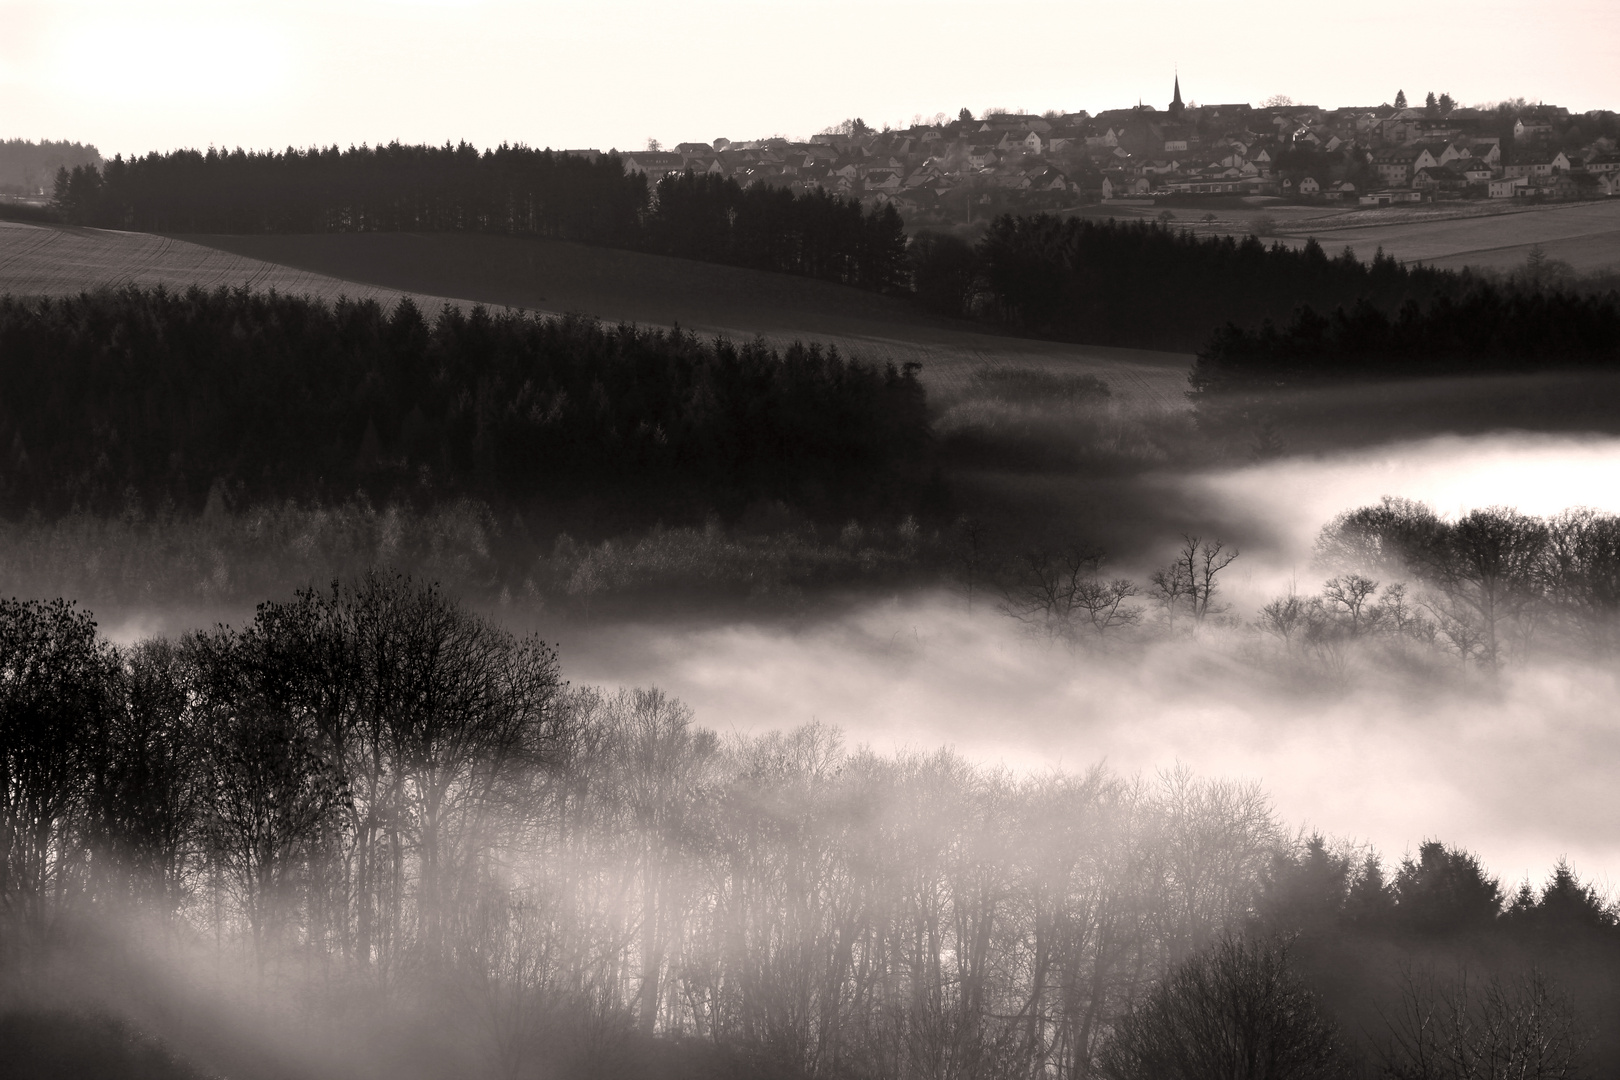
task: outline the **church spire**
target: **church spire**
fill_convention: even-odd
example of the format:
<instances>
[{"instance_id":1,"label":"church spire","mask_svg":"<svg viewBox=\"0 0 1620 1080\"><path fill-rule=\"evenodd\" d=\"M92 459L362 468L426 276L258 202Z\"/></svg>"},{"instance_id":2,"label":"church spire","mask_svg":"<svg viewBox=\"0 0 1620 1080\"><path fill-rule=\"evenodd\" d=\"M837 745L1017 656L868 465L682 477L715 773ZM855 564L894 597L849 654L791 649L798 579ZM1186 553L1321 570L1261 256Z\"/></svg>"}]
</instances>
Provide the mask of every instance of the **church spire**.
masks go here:
<instances>
[{"instance_id":1,"label":"church spire","mask_svg":"<svg viewBox=\"0 0 1620 1080\"><path fill-rule=\"evenodd\" d=\"M1175 76L1174 93L1168 111L1172 117L1179 118L1183 111L1184 107L1179 86L1179 72L1177 71Z\"/></svg>"}]
</instances>

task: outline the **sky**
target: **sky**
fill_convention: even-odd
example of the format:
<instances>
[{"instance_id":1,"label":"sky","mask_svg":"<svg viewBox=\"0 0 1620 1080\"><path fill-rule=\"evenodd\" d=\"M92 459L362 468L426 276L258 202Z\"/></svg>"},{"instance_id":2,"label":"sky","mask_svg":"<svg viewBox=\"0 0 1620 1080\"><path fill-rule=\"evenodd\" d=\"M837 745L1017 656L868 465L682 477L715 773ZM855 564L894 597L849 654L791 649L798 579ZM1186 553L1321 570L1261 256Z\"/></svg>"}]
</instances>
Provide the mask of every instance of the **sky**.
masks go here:
<instances>
[{"instance_id":1,"label":"sky","mask_svg":"<svg viewBox=\"0 0 1620 1080\"><path fill-rule=\"evenodd\" d=\"M1258 102L1277 94L1324 106L1382 103L1401 89L1417 100L1432 89L1469 104L1522 96L1582 110L1620 107L1620 5L1610 0L1566 0L1547 18L1505 0L1369 0L1349 7L1268 0L1219 5L1193 0L1140 4L1007 0L997 3L819 0L607 0L511 3L498 0L211 0L207 3L134 0L0 1L0 137L91 141L106 155L209 145L255 148L404 141L641 149L651 137L666 143L808 135L855 115L878 127L960 109L1097 110L1168 101L1176 71L1186 98L1200 102Z\"/></svg>"}]
</instances>

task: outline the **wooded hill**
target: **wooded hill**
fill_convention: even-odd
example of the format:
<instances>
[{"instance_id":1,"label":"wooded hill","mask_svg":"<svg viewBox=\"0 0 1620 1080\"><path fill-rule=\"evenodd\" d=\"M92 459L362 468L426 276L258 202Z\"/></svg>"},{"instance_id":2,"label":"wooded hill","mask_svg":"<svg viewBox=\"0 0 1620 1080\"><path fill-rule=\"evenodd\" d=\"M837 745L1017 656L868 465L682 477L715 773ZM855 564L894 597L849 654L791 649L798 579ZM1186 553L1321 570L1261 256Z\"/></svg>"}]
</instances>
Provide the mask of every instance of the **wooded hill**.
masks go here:
<instances>
[{"instance_id":1,"label":"wooded hill","mask_svg":"<svg viewBox=\"0 0 1620 1080\"><path fill-rule=\"evenodd\" d=\"M339 501L358 489L405 500L468 493L497 502L594 500L638 522L738 508L758 499L780 499L813 513L846 514L877 503L902 507L921 487L928 441L924 393L912 370L880 370L813 345L776 351L757 343L704 342L684 332L610 328L584 317L548 318L447 307L430 322L406 299L390 314L374 302L336 304L237 290L170 292L129 288L63 299L0 299L0 486L0 504L13 513L81 508L115 513L132 496L142 503L198 507L214 485L247 502L289 498Z\"/></svg>"},{"instance_id":2,"label":"wooded hill","mask_svg":"<svg viewBox=\"0 0 1620 1080\"><path fill-rule=\"evenodd\" d=\"M1328 316L1307 305L1280 327L1268 321L1253 330L1229 324L1216 332L1198 355L1191 378L1196 394L1212 397L1229 391L1270 389L1347 379L1564 370L1620 370L1620 298L1613 293L1600 297L1558 292L1521 294L1482 285L1457 298L1440 294L1425 305L1410 299L1393 315L1362 299L1351 308L1337 307Z\"/></svg>"},{"instance_id":3,"label":"wooded hill","mask_svg":"<svg viewBox=\"0 0 1620 1080\"><path fill-rule=\"evenodd\" d=\"M756 185L745 191L734 180L676 174L650 187L645 174L627 173L616 154L593 157L505 145L481 152L468 144L438 147L392 144L382 146L258 152L176 151L65 169L56 175L55 201L63 220L71 224L167 233L308 233L394 231L469 231L551 238L648 250L668 255L813 276L865 288L892 288L905 280L905 243L901 219L892 208L863 209L858 201L820 192L801 194Z\"/></svg>"}]
</instances>

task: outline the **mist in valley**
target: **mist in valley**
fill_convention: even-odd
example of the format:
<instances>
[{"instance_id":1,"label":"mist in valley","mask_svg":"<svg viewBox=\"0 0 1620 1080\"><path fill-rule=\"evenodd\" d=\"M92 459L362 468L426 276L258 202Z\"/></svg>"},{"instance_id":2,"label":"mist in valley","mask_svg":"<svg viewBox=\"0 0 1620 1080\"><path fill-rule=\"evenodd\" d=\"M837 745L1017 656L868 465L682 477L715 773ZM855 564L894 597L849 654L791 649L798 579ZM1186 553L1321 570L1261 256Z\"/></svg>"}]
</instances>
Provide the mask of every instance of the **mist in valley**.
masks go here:
<instances>
[{"instance_id":1,"label":"mist in valley","mask_svg":"<svg viewBox=\"0 0 1620 1080\"><path fill-rule=\"evenodd\" d=\"M1588 875L1607 881L1620 867L1620 809L1610 795L1610 766L1620 742L1613 706L1619 677L1611 658L1549 658L1491 675L1452 663L1399 665L1364 655L1342 673L1298 674L1257 657L1253 624L1263 604L1291 589L1311 593L1331 574L1313 563L1316 535L1337 513L1394 495L1420 500L1449 515L1500 504L1543 517L1577 506L1619 511L1620 439L1505 434L1479 437L1444 436L1333 455L1290 457L1216 472L1141 477L1132 516L1135 546L1112 552L1105 571L1145 581L1189 532L1226 542L1241 553L1218 580L1228 618L1195 634L1062 644L1034 634L1001 612L993 588L971 599L960 588L853 601L837 616L783 620L574 626L566 646L571 674L587 683L657 685L692 705L702 723L721 731L754 733L819 720L882 752L949 745L974 759L1029 771L1095 764L1146 775L1180 764L1203 774L1261 781L1286 821L1372 844L1392 860L1433 836L1464 845L1506 880L1537 879L1561 855Z\"/></svg>"},{"instance_id":2,"label":"mist in valley","mask_svg":"<svg viewBox=\"0 0 1620 1080\"><path fill-rule=\"evenodd\" d=\"M1507 433L1482 436L1437 436L1333 454L1293 456L1208 471L1148 473L1122 482L1053 477L1050 538L1106 549L1105 572L1145 583L1188 535L1220 540L1240 554L1219 577L1219 617L1194 633L1163 634L1147 596L1134 600L1145 620L1132 632L1076 642L1055 641L1008 616L996 585L902 588L876 596L860 590L802 611L596 616L523 599L469 600L495 621L558 643L566 676L579 686L656 687L692 707L697 723L722 734L757 735L819 722L882 754L952 748L973 760L1028 773L1106 765L1125 774L1146 776L1181 765L1203 775L1258 780L1291 824L1370 844L1392 861L1432 836L1468 847L1506 881L1536 880L1558 856L1603 882L1620 868L1620 810L1607 795L1607 766L1620 738L1612 707L1620 677L1608 657L1539 656L1534 662L1487 674L1455 659L1415 663L1362 654L1338 671L1302 670L1263 653L1255 619L1265 603L1290 591L1313 592L1330 575L1313 552L1319 532L1337 513L1395 495L1425 502L1445 516L1498 505L1547 518L1571 507L1620 512L1611 478L1620 473L1620 439ZM103 620L108 637L123 644L251 618L253 604L157 604Z\"/></svg>"},{"instance_id":3,"label":"mist in valley","mask_svg":"<svg viewBox=\"0 0 1620 1080\"><path fill-rule=\"evenodd\" d=\"M630 264L651 252L815 277L1009 332L1194 346L1227 301L1128 282L1216 280L1258 312L1358 300L1356 315L1213 333L1191 369L1192 406L1147 385L1075 356L952 351L933 373L883 348L874 362L817 344L724 340L568 317L132 286L57 300L0 300L0 576L18 593L0 611L0 1048L128 1076L720 1080L1142 1080L1195 1073L1153 1057L1205 1022L1295 1057L1277 1077L1470 1077L1480 1055L1559 1080L1617 1063L1619 810L1610 794L1620 645L1620 437L1511 431L1612 429L1614 300L1504 281L1126 226L1003 218L982 242L908 239L893 208L677 177L653 183L602 158L521 149L456 157L463 208L486 205L474 172L505 160L515 190L573 194L527 221L487 217L474 229L610 244ZM315 187L266 235L297 249L314 221L363 221L414 244L413 228L463 228L432 191L376 204L361 183L343 217ZM131 188L147 219L81 168L58 201L88 222L169 221L197 192ZM769 213L790 212L843 254L787 264ZM1109 302L1079 256L1126 292Z\"/></svg>"}]
</instances>

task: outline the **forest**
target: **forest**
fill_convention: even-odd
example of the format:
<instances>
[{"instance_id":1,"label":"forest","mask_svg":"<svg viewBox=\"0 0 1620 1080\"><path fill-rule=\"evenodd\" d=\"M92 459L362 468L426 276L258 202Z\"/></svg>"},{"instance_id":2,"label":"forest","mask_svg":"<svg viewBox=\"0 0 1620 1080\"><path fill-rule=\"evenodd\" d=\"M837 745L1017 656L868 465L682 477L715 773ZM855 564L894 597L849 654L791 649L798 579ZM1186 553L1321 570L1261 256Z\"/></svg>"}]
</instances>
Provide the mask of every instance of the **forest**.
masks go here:
<instances>
[{"instance_id":1,"label":"forest","mask_svg":"<svg viewBox=\"0 0 1620 1080\"><path fill-rule=\"evenodd\" d=\"M589 156L505 145L481 152L467 144L439 147L395 144L265 152L183 150L60 169L55 178L55 206L65 223L163 233L303 233L401 231L469 231L579 241L821 278L862 288L887 290L904 284L905 241L901 219L892 208L863 209L858 201L818 191L798 194L757 184L744 191L735 180L685 174L667 177L650 189L645 175L626 173L617 155Z\"/></svg>"},{"instance_id":2,"label":"forest","mask_svg":"<svg viewBox=\"0 0 1620 1080\"><path fill-rule=\"evenodd\" d=\"M651 185L643 174L626 173L617 155L588 156L505 145L482 152L466 143L439 147L392 145L263 152L183 150L60 168L55 179L54 210L66 223L165 233L471 231L576 241L818 278L869 290L907 295L938 315L978 320L1005 332L1086 343L1194 351L1215 357L1203 367L1278 369L1281 357L1322 357L1317 369L1473 370L1469 353L1490 367L1533 367L1574 343L1576 365L1620 348L1612 292L1542 275L1506 281L1400 262L1380 252L1365 261L1348 248L1332 257L1313 239L1298 249L1250 237L1201 236L1157 222L1101 220L1046 214L997 217L973 245L958 237L924 232L910 239L892 204L863 209L856 199L692 173L671 174Z\"/></svg>"},{"instance_id":3,"label":"forest","mask_svg":"<svg viewBox=\"0 0 1620 1080\"><path fill-rule=\"evenodd\" d=\"M592 504L623 525L701 519L710 511L732 512L758 500L782 500L813 514L847 514L882 503L900 509L926 494L929 444L925 399L914 370L879 369L812 344L777 351L756 343L705 342L685 332L606 327L586 317L549 318L448 307L430 319L405 300L389 313L373 302L336 304L237 290L170 292L127 288L65 298L0 299L0 447L0 505L12 514L82 510L115 515L127 506L201 508L211 490L240 506L286 499L335 503L365 489L378 501L433 502L471 494L499 506Z\"/></svg>"},{"instance_id":4,"label":"forest","mask_svg":"<svg viewBox=\"0 0 1620 1080\"><path fill-rule=\"evenodd\" d=\"M626 174L616 157L590 158L506 145L482 152L467 144L439 147L392 144L341 150L337 147L265 152L180 150L128 158L117 156L101 165L64 169L55 175L55 202L66 223L153 232L216 233L470 230L631 246L648 196L645 177Z\"/></svg>"},{"instance_id":5,"label":"forest","mask_svg":"<svg viewBox=\"0 0 1620 1080\"><path fill-rule=\"evenodd\" d=\"M1279 328L1269 320L1252 329L1229 324L1216 331L1198 354L1190 379L1196 396L1214 398L1228 392L1328 383L1336 380L1541 371L1620 370L1620 293L1596 296L1560 291L1525 293L1481 285L1458 296L1439 295L1425 304L1409 299L1393 314L1364 299L1325 315L1306 304Z\"/></svg>"},{"instance_id":6,"label":"forest","mask_svg":"<svg viewBox=\"0 0 1620 1080\"><path fill-rule=\"evenodd\" d=\"M901 218L891 204L863 211L859 202L819 190L801 194L758 182L744 189L733 179L688 172L663 177L655 187L652 210L646 221L643 244L646 250L693 259L810 276L877 291L897 291L908 287L907 243Z\"/></svg>"},{"instance_id":7,"label":"forest","mask_svg":"<svg viewBox=\"0 0 1620 1080\"><path fill-rule=\"evenodd\" d=\"M247 624L112 646L87 612L65 601L0 601L0 959L10 977L42 980L88 955L101 992L230 1076L288 1075L301 1045L362 1075L911 1077L1384 1076L1482 1076L1566 1077L1613 1070L1620 1046L1596 1018L1614 1014L1620 939L1614 912L1565 865L1510 894L1467 852L1432 839L1394 865L1356 845L1288 831L1256 784L1200 779L1181 769L1134 780L1106 770L1020 774L940 753L849 750L825 724L756 736L718 736L658 690L601 691L567 685L557 652L536 638L515 636L428 585L377 573L263 604ZM21 1047L76 1028L44 1005Z\"/></svg>"},{"instance_id":8,"label":"forest","mask_svg":"<svg viewBox=\"0 0 1620 1080\"><path fill-rule=\"evenodd\" d=\"M97 167L103 161L95 146L66 141L43 140L38 142L12 138L0 140L0 195L35 196L52 194L59 170L84 166Z\"/></svg>"},{"instance_id":9,"label":"forest","mask_svg":"<svg viewBox=\"0 0 1620 1080\"><path fill-rule=\"evenodd\" d=\"M1249 237L1200 236L1155 222L1102 220L1041 214L997 217L974 246L950 236L925 236L915 247L915 280L920 301L947 315L973 315L1024 334L1092 343L1189 350L1202 346L1213 330L1228 323L1246 327L1290 317L1302 305L1328 310L1364 301L1382 310L1468 292L1474 279L1467 273L1403 264L1380 252L1365 262L1348 249L1331 258L1314 239L1298 249Z\"/></svg>"}]
</instances>

